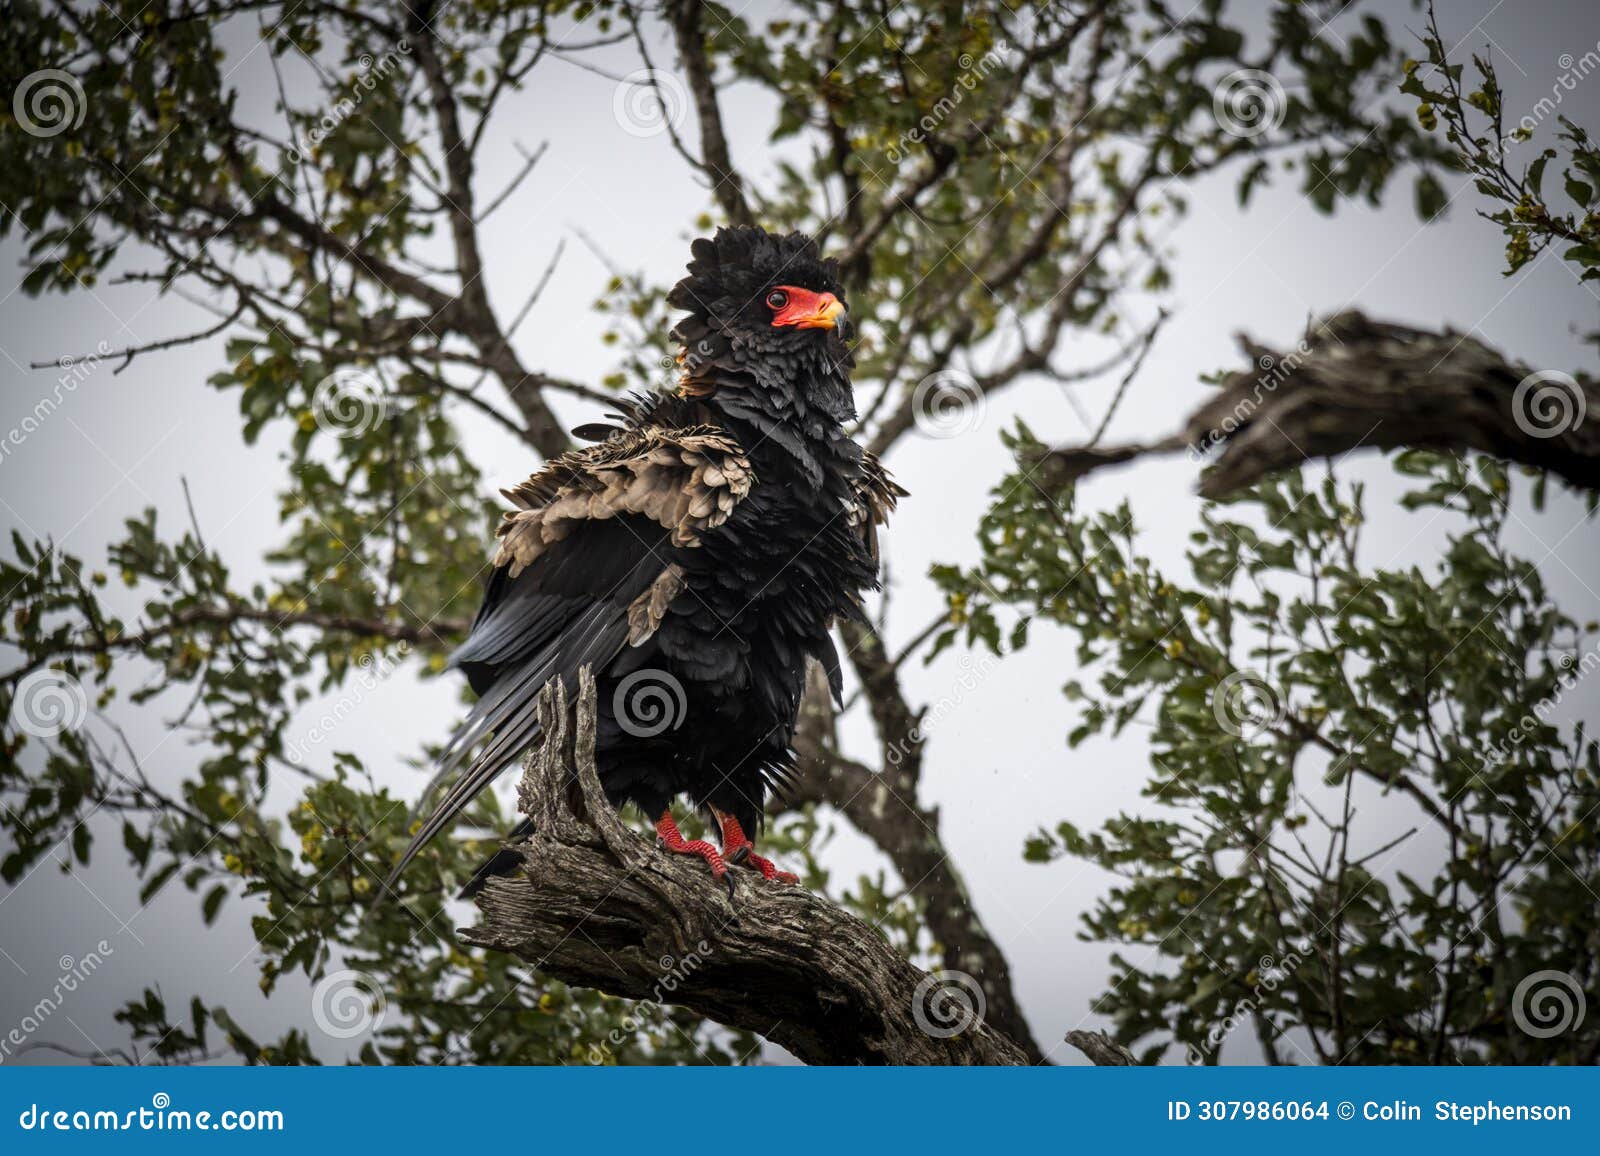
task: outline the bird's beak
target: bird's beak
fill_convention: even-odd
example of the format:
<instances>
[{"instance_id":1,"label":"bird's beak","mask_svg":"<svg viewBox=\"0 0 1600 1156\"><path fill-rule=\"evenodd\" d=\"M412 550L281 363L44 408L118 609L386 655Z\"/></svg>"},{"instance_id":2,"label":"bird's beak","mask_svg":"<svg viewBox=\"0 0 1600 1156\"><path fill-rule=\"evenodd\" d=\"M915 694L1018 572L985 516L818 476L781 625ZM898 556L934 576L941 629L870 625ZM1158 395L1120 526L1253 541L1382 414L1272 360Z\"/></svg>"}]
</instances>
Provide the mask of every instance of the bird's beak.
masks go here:
<instances>
[{"instance_id":1,"label":"bird's beak","mask_svg":"<svg viewBox=\"0 0 1600 1156\"><path fill-rule=\"evenodd\" d=\"M816 309L811 313L800 318L796 323L797 328L808 329L822 328L833 329L839 325L839 319L845 314L845 307L832 293L824 293L819 296Z\"/></svg>"}]
</instances>

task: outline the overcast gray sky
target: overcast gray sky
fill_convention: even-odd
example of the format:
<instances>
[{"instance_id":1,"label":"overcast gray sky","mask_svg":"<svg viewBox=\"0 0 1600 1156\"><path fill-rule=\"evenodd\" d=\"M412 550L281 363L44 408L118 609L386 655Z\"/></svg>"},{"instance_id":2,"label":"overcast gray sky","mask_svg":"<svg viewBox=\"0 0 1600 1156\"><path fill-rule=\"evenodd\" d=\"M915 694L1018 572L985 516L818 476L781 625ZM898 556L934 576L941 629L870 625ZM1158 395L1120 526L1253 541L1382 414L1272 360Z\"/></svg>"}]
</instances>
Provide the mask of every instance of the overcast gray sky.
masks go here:
<instances>
[{"instance_id":1,"label":"overcast gray sky","mask_svg":"<svg viewBox=\"0 0 1600 1156\"><path fill-rule=\"evenodd\" d=\"M1387 319L1466 331L1541 369L1598 369L1575 333L1600 321L1596 291L1551 255L1504 279L1499 229L1475 217L1476 194L1467 188L1440 224L1420 225L1402 183L1382 209L1344 203L1332 219L1318 215L1284 183L1240 213L1228 172L1192 189L1192 210L1174 232L1176 309L1107 435L1113 440L1167 432L1207 392L1198 375L1238 363L1231 335L1241 330L1278 347L1294 343L1309 316L1355 306ZM1040 825L1068 817L1084 827L1144 805L1138 794L1149 770L1143 729L1068 751L1063 740L1076 718L1059 687L1075 674L1070 635L1037 629L1029 650L988 667L929 742L923 801L940 807L944 837L992 931L1009 954L1020 998L1046 1048L1074 1026L1100 1026L1087 1007L1107 979L1109 948L1078 941L1079 918L1108 887L1103 874L1071 860L1044 867L1022 863L1022 840ZM203 384L224 361L217 341L139 359L119 377L99 365L59 411L0 463L0 522L94 561L146 505L180 519L186 477L207 539L234 567L240 585L266 576L261 554L276 541L282 441L272 434L247 448L239 435L236 397ZM552 283L515 341L525 363L591 381L615 368L591 304L609 274L575 234L591 235L614 262L670 283L686 259L687 226L708 202L664 137L635 138L616 123L611 80L554 61L500 115L500 169L482 174L483 188L496 187L517 161L510 142L550 145L533 178L487 226L490 295L504 307L524 296L563 236L570 242ZM60 853L0 900L0 1036L54 986L62 957L80 958L104 938L113 949L107 964L38 1035L80 1048L124 1043L110 1014L145 985L158 982L173 1007L198 993L265 1035L309 1020L307 987L284 980L271 1002L259 995L248 904L229 903L217 927L202 928L193 895L174 885L142 909L112 823L96 823L102 839L90 870L62 872ZM1020 412L1046 440L1076 441L1109 400L1110 383L1065 394L1051 384L1030 381L992 402L980 427L958 439L906 441L891 464L911 492L887 538L893 586L892 641L905 641L936 613L942 601L924 576L930 563L974 560L973 529L1008 461L997 436ZM135 285L34 301L19 294L21 250L14 239L0 249L0 430L18 426L57 375L23 369L30 361L153 340L204 324L204 313ZM1600 10L1592 3L1467 1L1440 5L1446 37L1497 52L1512 121L1600 40ZM357 752L385 783L413 795L421 781L401 760L447 732L460 708L453 687L402 672L369 693L339 730L336 746ZM1539 561L1555 601L1577 620L1600 618L1600 541L1576 502L1558 495L1542 515L1523 507L1509 534L1511 549ZM1131 500L1150 556L1175 570L1198 512L1192 465L1182 457L1096 475L1081 488L1087 509ZM1369 453L1339 464L1340 476L1369 481L1371 565L1433 564L1448 525L1399 511L1389 466ZM164 724L175 704L115 708L145 763L172 783L196 757ZM494 488L522 479L536 463L502 430L468 419L465 438ZM739 161L762 174L766 108L744 107L735 92L725 104ZM947 698L973 657L958 650L906 674L913 697ZM845 827L824 854L839 872L876 866L879 856ZM1408 824L1396 801L1365 797L1374 848ZM1565 95L1565 113L1600 130L1600 75ZM1561 709L1600 724L1600 687L1582 685ZM246 66L238 74L251 99L266 101L265 76ZM1380 5L1400 27L1419 23L1409 4ZM312 1033L315 1046L334 1061L354 1049ZM574 425L593 412L560 398L560 415ZM870 735L857 718L846 736L865 753ZM1231 1041L1227 1058L1251 1059L1250 1045ZM611 63L624 72L637 63L622 49ZM1405 853L1425 859L1438 851L1420 843ZM322 711L315 702L304 713L306 729Z\"/></svg>"}]
</instances>

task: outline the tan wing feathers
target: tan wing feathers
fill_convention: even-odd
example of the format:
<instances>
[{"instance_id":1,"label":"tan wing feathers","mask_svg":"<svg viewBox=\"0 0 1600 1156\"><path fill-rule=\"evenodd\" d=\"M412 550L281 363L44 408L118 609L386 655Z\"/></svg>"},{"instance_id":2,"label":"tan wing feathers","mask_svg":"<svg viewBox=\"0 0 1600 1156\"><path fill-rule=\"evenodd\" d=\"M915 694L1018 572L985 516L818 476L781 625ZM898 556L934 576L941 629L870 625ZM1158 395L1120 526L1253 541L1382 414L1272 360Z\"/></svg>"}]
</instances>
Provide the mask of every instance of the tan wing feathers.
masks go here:
<instances>
[{"instance_id":1,"label":"tan wing feathers","mask_svg":"<svg viewBox=\"0 0 1600 1156\"><path fill-rule=\"evenodd\" d=\"M630 604L628 612L629 632L628 640L630 645L637 646L650 638L659 627L669 604L687 586L682 569L675 564L669 566L655 579L650 588L643 592Z\"/></svg>"},{"instance_id":2,"label":"tan wing feathers","mask_svg":"<svg viewBox=\"0 0 1600 1156\"><path fill-rule=\"evenodd\" d=\"M522 484L504 493L517 509L505 515L498 532L502 542L494 564L511 566L514 577L541 555L548 546L566 537L577 523L629 514L644 515L670 531L676 546L698 546L701 533L723 523L753 483L750 464L737 442L724 432L704 425L679 429L648 428L624 433L599 444L562 454Z\"/></svg>"}]
</instances>

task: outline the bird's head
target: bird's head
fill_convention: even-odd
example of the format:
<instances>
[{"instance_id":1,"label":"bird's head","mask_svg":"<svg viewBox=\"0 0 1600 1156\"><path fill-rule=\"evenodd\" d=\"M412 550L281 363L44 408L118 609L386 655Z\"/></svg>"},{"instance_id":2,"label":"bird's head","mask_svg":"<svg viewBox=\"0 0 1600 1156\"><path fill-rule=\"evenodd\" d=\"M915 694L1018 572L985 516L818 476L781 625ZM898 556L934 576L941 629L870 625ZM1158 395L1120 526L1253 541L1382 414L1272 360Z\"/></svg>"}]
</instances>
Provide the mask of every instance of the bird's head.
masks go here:
<instances>
[{"instance_id":1,"label":"bird's head","mask_svg":"<svg viewBox=\"0 0 1600 1156\"><path fill-rule=\"evenodd\" d=\"M690 313L676 324L672 335L684 345L683 362L692 377L702 366L744 371L781 366L787 376L843 377L853 363L845 340L851 335L836 261L822 259L815 241L799 232L778 236L752 226L721 227L713 237L694 240L687 274L670 292L667 303Z\"/></svg>"}]
</instances>

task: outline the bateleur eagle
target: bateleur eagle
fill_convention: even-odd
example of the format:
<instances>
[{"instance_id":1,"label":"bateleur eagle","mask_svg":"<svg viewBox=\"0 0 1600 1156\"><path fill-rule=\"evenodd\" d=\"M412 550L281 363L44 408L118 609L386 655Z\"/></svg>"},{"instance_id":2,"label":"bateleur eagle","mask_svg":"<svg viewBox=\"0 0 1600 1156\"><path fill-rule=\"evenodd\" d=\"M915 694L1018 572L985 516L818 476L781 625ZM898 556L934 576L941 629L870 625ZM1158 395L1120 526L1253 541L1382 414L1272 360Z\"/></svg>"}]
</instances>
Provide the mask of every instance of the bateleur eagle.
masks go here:
<instances>
[{"instance_id":1,"label":"bateleur eagle","mask_svg":"<svg viewBox=\"0 0 1600 1156\"><path fill-rule=\"evenodd\" d=\"M823 260L811 238L738 226L695 241L687 273L667 299L687 313L672 331L682 372L676 390L622 398L613 421L574 431L592 444L563 454L506 495L515 507L501 521L495 567L469 636L452 657L480 698L440 755L436 785L453 780L389 876L391 886L411 860L538 737L536 702L542 686L555 677L574 687L580 667L591 666L597 683L596 766L612 804L636 803L652 819L665 849L699 856L729 885L728 863L756 869L765 879L795 880L752 850L768 793L795 774L793 735L809 657L822 662L837 699L842 677L829 626L840 617L865 622L861 595L878 587L876 530L905 493L845 429L855 415L843 297L836 262ZM668 808L685 795L721 834L721 848L682 837ZM516 865L516 854L504 850L480 870L467 892Z\"/></svg>"}]
</instances>

